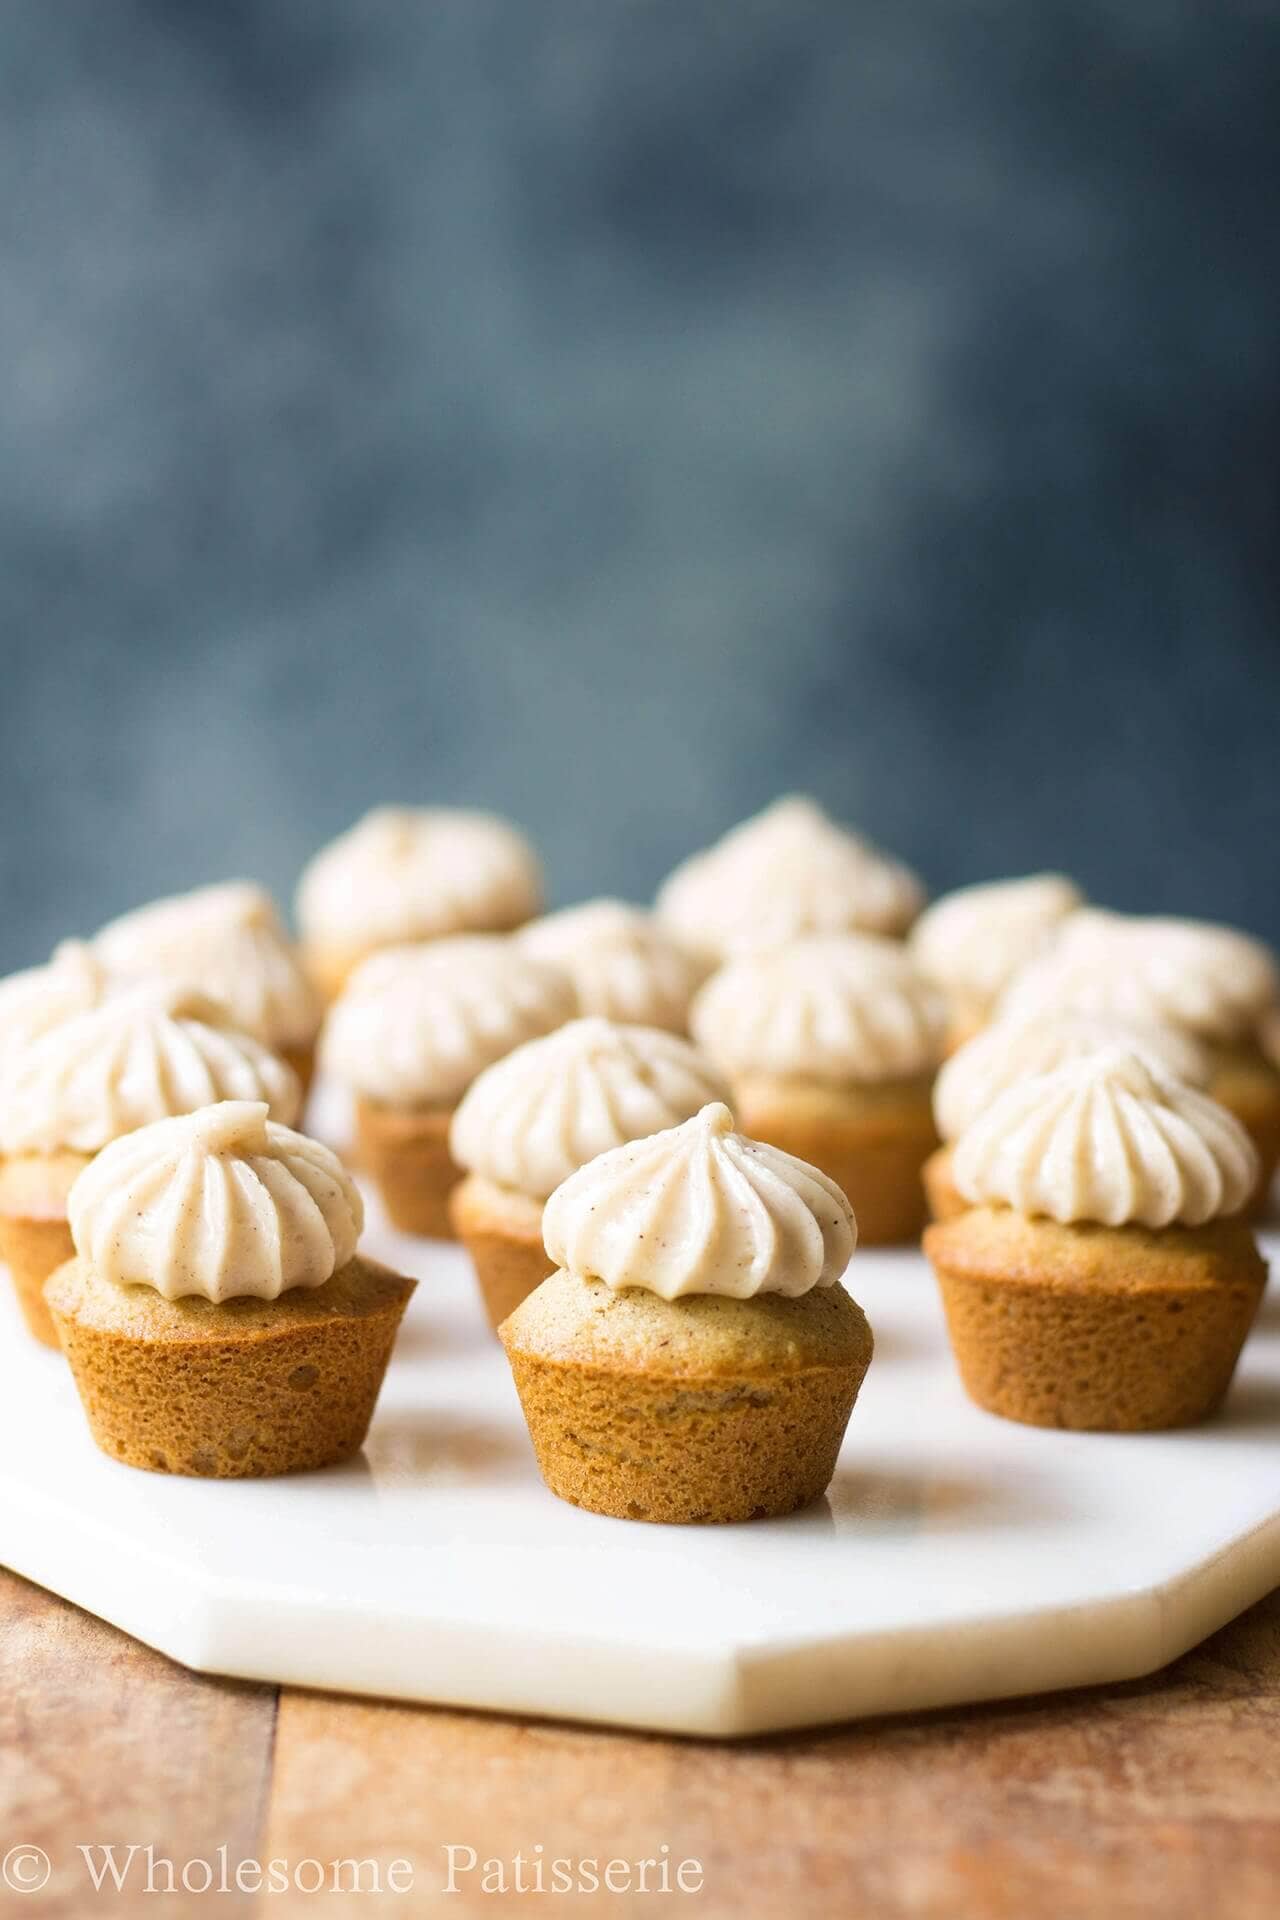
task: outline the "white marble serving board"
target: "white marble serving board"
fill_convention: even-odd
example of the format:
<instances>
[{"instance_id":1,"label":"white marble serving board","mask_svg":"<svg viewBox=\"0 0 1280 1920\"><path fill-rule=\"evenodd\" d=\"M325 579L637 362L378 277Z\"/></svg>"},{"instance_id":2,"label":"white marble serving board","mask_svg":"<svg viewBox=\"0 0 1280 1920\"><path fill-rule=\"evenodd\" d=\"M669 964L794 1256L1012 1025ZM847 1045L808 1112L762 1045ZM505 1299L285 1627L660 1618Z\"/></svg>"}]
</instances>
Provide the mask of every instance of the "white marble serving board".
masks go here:
<instances>
[{"instance_id":1,"label":"white marble serving board","mask_svg":"<svg viewBox=\"0 0 1280 1920\"><path fill-rule=\"evenodd\" d=\"M102 1457L90 1442L65 1363L26 1338L6 1286L0 1312L0 1561L196 1669L275 1682L722 1737L1136 1676L1161 1666L1280 1583L1280 1292L1272 1287L1223 1416L1202 1430L1151 1436L1076 1435L1019 1428L968 1404L950 1361L933 1277L918 1254L859 1252L848 1280L874 1326L877 1348L828 1498L790 1519L724 1528L668 1528L596 1518L557 1501L540 1485L503 1355L485 1328L463 1253L389 1233L373 1206L367 1251L421 1277L364 1455L346 1467L275 1482L211 1483L138 1473Z\"/></svg>"}]
</instances>

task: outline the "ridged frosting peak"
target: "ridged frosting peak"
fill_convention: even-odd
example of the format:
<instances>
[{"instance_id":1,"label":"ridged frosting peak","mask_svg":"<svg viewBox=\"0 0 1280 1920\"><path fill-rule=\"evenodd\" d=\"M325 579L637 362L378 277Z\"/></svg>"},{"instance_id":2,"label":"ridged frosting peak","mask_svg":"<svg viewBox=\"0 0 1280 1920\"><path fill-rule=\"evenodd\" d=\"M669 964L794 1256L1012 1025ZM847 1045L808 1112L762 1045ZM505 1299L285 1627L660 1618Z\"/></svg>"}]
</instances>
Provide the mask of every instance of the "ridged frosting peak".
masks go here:
<instances>
[{"instance_id":1,"label":"ridged frosting peak","mask_svg":"<svg viewBox=\"0 0 1280 1920\"><path fill-rule=\"evenodd\" d=\"M625 1143L676 1125L729 1092L717 1072L689 1043L665 1031L592 1017L572 1021L552 1033L519 1047L479 1076L462 1099L450 1127L450 1150L456 1163L497 1183L542 1200L584 1163Z\"/></svg>"},{"instance_id":2,"label":"ridged frosting peak","mask_svg":"<svg viewBox=\"0 0 1280 1920\"><path fill-rule=\"evenodd\" d=\"M1130 1050L1107 1049L1011 1085L967 1127L954 1148L953 1175L958 1190L973 1204L1005 1204L1026 1215L1046 1215L1058 1221L1162 1227L1175 1223L1192 1226L1238 1210L1250 1196L1259 1170L1256 1151L1240 1123L1206 1095L1157 1072Z\"/></svg>"},{"instance_id":3,"label":"ridged frosting peak","mask_svg":"<svg viewBox=\"0 0 1280 1920\"><path fill-rule=\"evenodd\" d=\"M1020 1080L1052 1070L1105 1049L1121 1047L1133 1052L1151 1068L1196 1087L1205 1088L1211 1076L1211 1064L1204 1050L1191 1036L1166 1027L1148 1026L1099 1015L1067 1013L1020 1021L1005 1018L991 1024L959 1048L943 1066L934 1087L934 1115L942 1139L951 1142L1007 1087Z\"/></svg>"},{"instance_id":4,"label":"ridged frosting peak","mask_svg":"<svg viewBox=\"0 0 1280 1920\"><path fill-rule=\"evenodd\" d=\"M0 1062L10 1052L68 1017L97 1005L110 988L109 974L87 943L70 939L59 945L48 962L0 979Z\"/></svg>"},{"instance_id":5,"label":"ridged frosting peak","mask_svg":"<svg viewBox=\"0 0 1280 1920\"><path fill-rule=\"evenodd\" d=\"M353 1257L364 1219L360 1194L336 1155L325 1146L270 1120L265 1103L232 1101L148 1125L108 1146L82 1173L71 1190L67 1212L77 1252L99 1276L119 1285L147 1285L171 1300L198 1294L214 1302L245 1296L271 1300L291 1288L320 1286Z\"/></svg>"},{"instance_id":6,"label":"ridged frosting peak","mask_svg":"<svg viewBox=\"0 0 1280 1920\"><path fill-rule=\"evenodd\" d=\"M140 982L50 1027L0 1061L0 1150L11 1153L71 1150L94 1153L119 1136L158 1120L226 1100L262 1101L285 1124L296 1118L301 1097L297 1078L285 1064L253 1038L228 1026L221 1006L171 982Z\"/></svg>"},{"instance_id":7,"label":"ridged frosting peak","mask_svg":"<svg viewBox=\"0 0 1280 1920\"><path fill-rule=\"evenodd\" d=\"M909 1078L931 1071L941 1056L946 1020L946 1007L938 991L924 979L902 944L868 935L812 936L779 948L740 956L715 973L696 997L691 1013L691 1029L699 1045L731 1077L759 1074L842 1084Z\"/></svg>"},{"instance_id":8,"label":"ridged frosting peak","mask_svg":"<svg viewBox=\"0 0 1280 1920\"><path fill-rule=\"evenodd\" d=\"M563 968L573 981L582 1013L684 1033L691 997L708 970L653 914L619 900L599 899L553 913L531 923L517 936L526 952Z\"/></svg>"},{"instance_id":9,"label":"ridged frosting peak","mask_svg":"<svg viewBox=\"0 0 1280 1920\"><path fill-rule=\"evenodd\" d=\"M857 1231L847 1199L830 1178L802 1160L736 1133L729 1108L715 1102L678 1127L609 1151L582 1167L551 1194L543 1213L545 1250L556 1264L582 1279L599 1280L616 1289L644 1288L670 1300L697 1293L744 1298L768 1291L794 1297L839 1280L853 1252Z\"/></svg>"},{"instance_id":10,"label":"ridged frosting peak","mask_svg":"<svg viewBox=\"0 0 1280 1920\"><path fill-rule=\"evenodd\" d=\"M1065 875L1042 873L961 888L937 900L924 911L909 935L910 948L922 971L951 997L958 1010L970 1017L983 1017L1018 970L1038 954L1066 918L1083 904L1080 890Z\"/></svg>"},{"instance_id":11,"label":"ridged frosting peak","mask_svg":"<svg viewBox=\"0 0 1280 1920\"><path fill-rule=\"evenodd\" d=\"M321 1059L329 1072L364 1098L387 1105L411 1107L454 1102L481 1072L517 1046L553 1030L575 1015L578 1002L567 975L526 953L511 937L476 935L381 950L360 964L331 1010L321 1037Z\"/></svg>"},{"instance_id":12,"label":"ridged frosting peak","mask_svg":"<svg viewBox=\"0 0 1280 1920\"><path fill-rule=\"evenodd\" d=\"M196 986L222 1005L235 1026L270 1046L303 1046L313 1038L319 1021L319 1007L270 894L251 882L217 883L151 902L108 923L95 938L95 950L112 973L128 977L162 976Z\"/></svg>"},{"instance_id":13,"label":"ridged frosting peak","mask_svg":"<svg viewBox=\"0 0 1280 1920\"><path fill-rule=\"evenodd\" d=\"M307 940L354 948L429 939L469 931L503 931L519 925L539 910L542 877L536 856L524 837L501 817L466 809L389 807L376 808L314 857L300 880L297 898L298 922Z\"/></svg>"},{"instance_id":14,"label":"ridged frosting peak","mask_svg":"<svg viewBox=\"0 0 1280 1920\"><path fill-rule=\"evenodd\" d=\"M656 910L678 936L693 948L722 958L743 950L780 945L811 933L857 930L894 934L904 932L919 912L925 898L919 880L905 867L833 820L810 798L789 795L735 828L708 850L694 855L673 871L659 892Z\"/></svg>"}]
</instances>

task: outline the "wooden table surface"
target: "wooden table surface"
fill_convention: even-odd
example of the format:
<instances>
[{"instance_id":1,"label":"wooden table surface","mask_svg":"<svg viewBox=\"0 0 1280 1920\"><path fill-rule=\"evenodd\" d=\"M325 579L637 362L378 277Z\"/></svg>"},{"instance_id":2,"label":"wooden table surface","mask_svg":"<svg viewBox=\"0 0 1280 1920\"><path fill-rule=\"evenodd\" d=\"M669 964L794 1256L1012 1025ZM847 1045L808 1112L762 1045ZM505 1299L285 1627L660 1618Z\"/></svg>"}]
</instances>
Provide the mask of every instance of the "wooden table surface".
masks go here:
<instances>
[{"instance_id":1,"label":"wooden table surface","mask_svg":"<svg viewBox=\"0 0 1280 1920\"><path fill-rule=\"evenodd\" d=\"M0 1889L0 1912L45 1920L110 1911L146 1914L140 1854L123 1893L95 1895L78 1847L146 1845L179 1864L237 1862L373 1860L385 1874L398 1858L400 1891L310 1894L307 1865L299 1893L174 1894L155 1901L155 1914L377 1915L687 1911L702 1920L762 1915L808 1920L917 1915L944 1920L1126 1920L1274 1920L1280 1909L1280 1593L1156 1678L1102 1689L734 1744L678 1740L354 1700L198 1677L16 1577L0 1571L0 1849L20 1882L40 1847L53 1863L47 1886L23 1896ZM704 1882L696 1894L515 1894L513 1854L658 1860L664 1843L670 1860L698 1859ZM446 1894L448 1845L504 1862L508 1893L485 1892L459 1852L458 1893Z\"/></svg>"}]
</instances>

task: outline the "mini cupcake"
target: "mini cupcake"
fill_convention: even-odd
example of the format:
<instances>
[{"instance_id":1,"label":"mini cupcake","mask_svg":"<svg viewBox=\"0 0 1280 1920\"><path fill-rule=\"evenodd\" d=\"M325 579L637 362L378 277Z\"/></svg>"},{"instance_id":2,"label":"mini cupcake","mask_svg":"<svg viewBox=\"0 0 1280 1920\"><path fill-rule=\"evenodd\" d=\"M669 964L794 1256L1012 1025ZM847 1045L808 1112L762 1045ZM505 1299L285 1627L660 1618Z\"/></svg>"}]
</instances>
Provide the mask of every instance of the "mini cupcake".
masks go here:
<instances>
[{"instance_id":1,"label":"mini cupcake","mask_svg":"<svg viewBox=\"0 0 1280 1920\"><path fill-rule=\"evenodd\" d=\"M790 795L734 829L711 848L688 859L671 874L658 893L657 912L681 941L715 962L744 951L778 946L810 934L855 931L900 935L913 923L924 903L924 890L915 875L849 830L837 825L811 799Z\"/></svg>"},{"instance_id":2,"label":"mini cupcake","mask_svg":"<svg viewBox=\"0 0 1280 1920\"><path fill-rule=\"evenodd\" d=\"M988 1023L995 1003L1016 973L1049 944L1065 920L1083 904L1083 896L1073 882L1057 873L1042 873L1020 878L965 887L940 898L925 910L911 931L908 943L919 968L947 997L950 1013L950 1046L959 1046Z\"/></svg>"},{"instance_id":3,"label":"mini cupcake","mask_svg":"<svg viewBox=\"0 0 1280 1920\"><path fill-rule=\"evenodd\" d=\"M863 1244L891 1244L916 1238L924 1221L921 1167L937 1144L930 1090L945 1038L946 1006L900 944L863 935L814 936L780 949L742 957L715 973L696 999L690 1016L695 1040L731 1081L736 1112L746 1132L820 1167L850 1197Z\"/></svg>"},{"instance_id":4,"label":"mini cupcake","mask_svg":"<svg viewBox=\"0 0 1280 1920\"><path fill-rule=\"evenodd\" d=\"M872 1354L872 1334L862 1313L839 1283L853 1250L856 1230L848 1204L836 1185L813 1167L734 1132L731 1112L715 1103L682 1126L608 1152L580 1169L549 1198L544 1218L547 1253L556 1268L500 1328L543 1478L553 1493L574 1504L615 1517L670 1522L728 1522L787 1513L819 1496L831 1481L845 1428Z\"/></svg>"},{"instance_id":5,"label":"mini cupcake","mask_svg":"<svg viewBox=\"0 0 1280 1920\"><path fill-rule=\"evenodd\" d=\"M1008 1419L1048 1427L1134 1431L1184 1426L1212 1414L1224 1397L1265 1286L1266 1270L1247 1225L1235 1218L1256 1180L1256 1154L1240 1123L1207 1096L1153 1070L1133 1052L1112 1048L1010 1086L965 1130L955 1149L955 1180L971 1210L926 1230L925 1248L940 1282L951 1341L966 1391L981 1407Z\"/></svg>"},{"instance_id":6,"label":"mini cupcake","mask_svg":"<svg viewBox=\"0 0 1280 1920\"><path fill-rule=\"evenodd\" d=\"M1242 1122L1258 1150L1260 1175L1249 1209L1254 1215L1263 1207L1280 1152L1280 1072L1263 1050L1263 1025L1280 1000L1280 969L1267 945L1233 929L1195 921L1125 916L1091 909L1073 916L1049 951L1018 974L1000 1004L1000 1013L1022 1018L1063 1011L1094 1013L1166 1027L1191 1035L1210 1051L1210 1094Z\"/></svg>"},{"instance_id":7,"label":"mini cupcake","mask_svg":"<svg viewBox=\"0 0 1280 1920\"><path fill-rule=\"evenodd\" d=\"M86 943L72 939L59 944L49 962L0 978L0 1067L8 1053L34 1039L64 1019L98 1005L112 988L108 971Z\"/></svg>"},{"instance_id":8,"label":"mini cupcake","mask_svg":"<svg viewBox=\"0 0 1280 1920\"><path fill-rule=\"evenodd\" d=\"M159 977L197 988L222 1005L232 1025L286 1061L299 1078L305 1095L311 1081L320 1015L319 1004L269 893L250 882L227 882L156 900L109 923L95 938L94 950L112 974L126 978Z\"/></svg>"},{"instance_id":9,"label":"mini cupcake","mask_svg":"<svg viewBox=\"0 0 1280 1920\"><path fill-rule=\"evenodd\" d=\"M452 1237L448 1195L461 1175L449 1152L449 1129L457 1102L478 1075L517 1046L552 1031L577 1013L571 981L559 970L526 954L508 937L466 936L387 950L362 963L331 1010L321 1041L325 1070L355 1094L356 1156L377 1184L390 1219L401 1230L437 1238Z\"/></svg>"},{"instance_id":10,"label":"mini cupcake","mask_svg":"<svg viewBox=\"0 0 1280 1920\"><path fill-rule=\"evenodd\" d=\"M77 1179L68 1203L76 1256L47 1282L47 1300L95 1441L103 1452L135 1468L212 1478L258 1477L320 1467L348 1458L364 1441L398 1327L414 1283L356 1254L363 1213L359 1194L335 1154L318 1143L269 1120L266 1103L231 1101L147 1126L107 1147Z\"/></svg>"},{"instance_id":11,"label":"mini cupcake","mask_svg":"<svg viewBox=\"0 0 1280 1920\"><path fill-rule=\"evenodd\" d=\"M138 984L64 1020L11 1051L0 1065L0 1256L7 1264L31 1334L49 1346L57 1344L41 1292L45 1277L73 1253L66 1208L70 1188L91 1157L110 1142L148 1123L226 1099L264 1101L284 1123L296 1119L300 1098L298 1082L290 1068L257 1042L225 1025L221 1008L188 991L160 983Z\"/></svg>"},{"instance_id":12,"label":"mini cupcake","mask_svg":"<svg viewBox=\"0 0 1280 1920\"><path fill-rule=\"evenodd\" d=\"M584 1163L613 1148L678 1124L728 1093L717 1072L690 1044L662 1030L614 1023L596 1017L574 1020L549 1035L518 1048L478 1077L456 1109L450 1131L450 1155L468 1175L453 1191L450 1207L455 1230L471 1254L490 1323L495 1329L551 1270L543 1245L542 1209L547 1196Z\"/></svg>"},{"instance_id":13,"label":"mini cupcake","mask_svg":"<svg viewBox=\"0 0 1280 1920\"><path fill-rule=\"evenodd\" d=\"M572 979L582 1014L685 1034L691 997L706 976L707 968L676 940L653 915L619 900L599 899L533 921L519 934L520 945L533 956L559 966Z\"/></svg>"},{"instance_id":14,"label":"mini cupcake","mask_svg":"<svg viewBox=\"0 0 1280 1920\"><path fill-rule=\"evenodd\" d=\"M302 874L295 906L309 973L326 998L335 997L360 961L378 949L466 933L505 932L520 926L540 910L541 876L538 860L526 840L507 822L488 813L438 808L383 807L374 810L315 856Z\"/></svg>"},{"instance_id":15,"label":"mini cupcake","mask_svg":"<svg viewBox=\"0 0 1280 1920\"><path fill-rule=\"evenodd\" d=\"M925 1163L923 1179L930 1212L935 1219L949 1219L966 1210L968 1203L955 1185L952 1171L953 1143L1008 1086L1109 1048L1122 1047L1135 1052L1149 1068L1202 1090L1208 1086L1211 1070L1207 1053L1192 1037L1169 1028L1151 1027L1097 1015L1070 1013L1023 1021L999 1020L964 1044L943 1066L934 1088L933 1107L938 1132L944 1144Z\"/></svg>"}]
</instances>

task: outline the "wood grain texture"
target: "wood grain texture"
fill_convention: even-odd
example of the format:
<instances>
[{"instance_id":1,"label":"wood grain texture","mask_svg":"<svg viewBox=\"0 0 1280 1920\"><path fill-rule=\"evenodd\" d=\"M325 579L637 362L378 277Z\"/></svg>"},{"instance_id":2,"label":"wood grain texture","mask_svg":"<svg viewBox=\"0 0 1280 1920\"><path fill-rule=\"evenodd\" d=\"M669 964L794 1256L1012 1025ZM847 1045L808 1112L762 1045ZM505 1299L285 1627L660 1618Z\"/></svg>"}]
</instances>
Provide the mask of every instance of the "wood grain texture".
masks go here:
<instances>
[{"instance_id":1,"label":"wood grain texture","mask_svg":"<svg viewBox=\"0 0 1280 1920\"><path fill-rule=\"evenodd\" d=\"M1280 1877L1280 1595L1274 1596L1156 1679L1086 1692L734 1745L680 1741L285 1691L272 1750L273 1692L194 1676L13 1577L0 1576L0 1852L19 1839L43 1846L60 1865L46 1893L9 1907L38 1917L92 1914L73 1849L79 1840L149 1840L175 1857L208 1856L224 1841L235 1858L364 1859L411 1862L413 1894L325 1894L321 1904L329 1916L490 1915L511 1906L540 1916L684 1910L702 1920L752 1916L893 1920L1201 1920L1273 1920ZM459 1876L460 1894L444 1895L448 1843L508 1862L541 1846L550 1857L698 1857L706 1882L697 1896L498 1896L480 1891L479 1874ZM218 1896L217 1913L298 1917L318 1911L316 1895ZM210 1913L206 1895L160 1902L165 1913Z\"/></svg>"},{"instance_id":2,"label":"wood grain texture","mask_svg":"<svg viewBox=\"0 0 1280 1920\"><path fill-rule=\"evenodd\" d=\"M28 1913L36 1920L78 1920L110 1899L95 1900L77 1845L148 1843L179 1862L211 1856L226 1842L232 1859L255 1852L269 1780L276 1698L274 1689L202 1679L77 1609L0 1569L0 1857L18 1843L41 1847L54 1868L45 1891L21 1899L0 1889L0 1911ZM152 1900L110 1896L118 1910L237 1916L252 1913L254 1902L235 1893L210 1899L179 1892Z\"/></svg>"}]
</instances>

